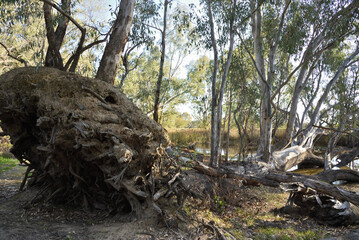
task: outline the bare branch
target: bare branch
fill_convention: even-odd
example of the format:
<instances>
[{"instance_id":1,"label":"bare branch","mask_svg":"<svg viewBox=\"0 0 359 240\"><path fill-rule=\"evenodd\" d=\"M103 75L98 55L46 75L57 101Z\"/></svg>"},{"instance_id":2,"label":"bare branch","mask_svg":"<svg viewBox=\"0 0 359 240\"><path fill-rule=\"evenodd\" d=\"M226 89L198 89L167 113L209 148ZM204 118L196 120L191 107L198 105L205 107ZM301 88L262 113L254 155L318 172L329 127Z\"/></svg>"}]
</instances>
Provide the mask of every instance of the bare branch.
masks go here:
<instances>
[{"instance_id":1,"label":"bare branch","mask_svg":"<svg viewBox=\"0 0 359 240\"><path fill-rule=\"evenodd\" d=\"M86 30L74 19L74 18L64 11L56 4L50 0L40 0L56 9L58 11L63 15L65 16L75 25L82 31Z\"/></svg>"},{"instance_id":2,"label":"bare branch","mask_svg":"<svg viewBox=\"0 0 359 240\"><path fill-rule=\"evenodd\" d=\"M15 56L11 54L11 53L7 47L2 43L0 41L0 45L6 50L8 56L24 64L26 68L28 66L27 63L28 62L23 59Z\"/></svg>"}]
</instances>

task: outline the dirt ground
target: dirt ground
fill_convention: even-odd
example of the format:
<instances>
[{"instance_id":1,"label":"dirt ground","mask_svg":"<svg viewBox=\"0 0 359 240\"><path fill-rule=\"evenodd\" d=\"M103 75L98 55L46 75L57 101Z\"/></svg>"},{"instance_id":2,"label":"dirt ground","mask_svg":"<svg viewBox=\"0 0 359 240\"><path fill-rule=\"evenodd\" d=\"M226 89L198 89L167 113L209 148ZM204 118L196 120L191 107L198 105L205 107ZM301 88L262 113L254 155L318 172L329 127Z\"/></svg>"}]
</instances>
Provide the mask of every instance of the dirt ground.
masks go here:
<instances>
[{"instance_id":1,"label":"dirt ground","mask_svg":"<svg viewBox=\"0 0 359 240\"><path fill-rule=\"evenodd\" d=\"M121 217L117 216L109 216L105 213L101 212L86 212L63 206L53 206L36 203L29 205L28 202L36 196L37 191L34 190L18 193L18 189L21 183L21 177L26 169L21 166L17 166L7 171L0 174L0 240L15 240L21 239L28 240L55 240L59 239L64 240L113 239L125 240L130 239L187 239L188 234L171 229L161 223L157 217L152 217L152 213L146 212L141 220L136 220L136 218L130 215Z\"/></svg>"},{"instance_id":2,"label":"dirt ground","mask_svg":"<svg viewBox=\"0 0 359 240\"><path fill-rule=\"evenodd\" d=\"M38 190L25 191L17 193L26 167L16 166L0 174L0 240L16 240L21 239L28 240L57 239L61 240L114 239L124 240L131 239L218 239L212 226L218 226L229 239L328 239L332 240L355 239L359 236L358 226L333 228L317 224L313 219L297 216L279 216L274 213L276 209L285 203L286 194L272 188L252 188L242 187L237 193L227 193L227 197L216 196L213 205L200 206L198 201L191 198L185 206L182 214L178 214L176 223L172 226L167 226L151 211L144 212L140 220L131 215L121 216L109 216L103 212L87 212L65 206L53 206L48 204L36 203L29 204L29 200L34 199ZM231 204L230 199L232 199L235 206Z\"/></svg>"}]
</instances>

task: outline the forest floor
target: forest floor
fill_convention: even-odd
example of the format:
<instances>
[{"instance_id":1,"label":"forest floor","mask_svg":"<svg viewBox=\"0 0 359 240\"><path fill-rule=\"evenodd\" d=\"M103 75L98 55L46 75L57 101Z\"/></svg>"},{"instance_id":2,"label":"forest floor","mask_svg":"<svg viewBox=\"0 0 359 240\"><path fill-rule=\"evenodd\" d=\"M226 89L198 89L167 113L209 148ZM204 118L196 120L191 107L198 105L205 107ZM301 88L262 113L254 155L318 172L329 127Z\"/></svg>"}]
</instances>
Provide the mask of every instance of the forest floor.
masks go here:
<instances>
[{"instance_id":1,"label":"forest floor","mask_svg":"<svg viewBox=\"0 0 359 240\"><path fill-rule=\"evenodd\" d=\"M202 204L198 200L189 198L186 202L183 209L172 209L178 223L167 227L154 213L149 211L145 212L141 218L137 219L133 216L109 216L103 212L87 212L65 206L56 206L38 203L27 204L32 199L37 195L37 190L27 190L18 194L18 189L21 183L25 168L10 161L0 164L0 239L8 240L17 239L31 240L54 239L70 240L81 239L200 239L219 239L215 232L219 230L223 236L234 239L358 239L359 226L341 227L330 227L318 224L315 220L307 217L301 216L299 211L290 215L279 214L277 210L285 205L289 194L278 189L267 187L252 187L240 186L236 192L216 195L214 201ZM176 204L168 203L169 208Z\"/></svg>"}]
</instances>

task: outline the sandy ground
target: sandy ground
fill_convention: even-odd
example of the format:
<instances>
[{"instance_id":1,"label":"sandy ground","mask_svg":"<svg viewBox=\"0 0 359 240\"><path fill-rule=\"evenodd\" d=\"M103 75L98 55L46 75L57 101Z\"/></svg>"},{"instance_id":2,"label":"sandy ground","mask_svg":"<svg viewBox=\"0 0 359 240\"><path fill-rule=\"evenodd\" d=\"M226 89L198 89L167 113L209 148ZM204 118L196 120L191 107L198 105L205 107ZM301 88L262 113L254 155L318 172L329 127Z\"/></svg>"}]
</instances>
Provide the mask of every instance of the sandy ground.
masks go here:
<instances>
[{"instance_id":1,"label":"sandy ground","mask_svg":"<svg viewBox=\"0 0 359 240\"><path fill-rule=\"evenodd\" d=\"M86 212L65 207L40 204L28 204L29 199L33 199L37 193L35 190L18 193L18 189L21 183L21 177L25 171L25 167L17 166L7 171L0 174L0 240L17 240L21 239L28 240L53 240L57 239L66 240L77 240L100 239L104 240L117 239L125 240L130 239L189 239L186 233L168 228L159 222L159 219L150 213L144 213L144 217L139 220L132 216L108 216L102 212Z\"/></svg>"}]
</instances>

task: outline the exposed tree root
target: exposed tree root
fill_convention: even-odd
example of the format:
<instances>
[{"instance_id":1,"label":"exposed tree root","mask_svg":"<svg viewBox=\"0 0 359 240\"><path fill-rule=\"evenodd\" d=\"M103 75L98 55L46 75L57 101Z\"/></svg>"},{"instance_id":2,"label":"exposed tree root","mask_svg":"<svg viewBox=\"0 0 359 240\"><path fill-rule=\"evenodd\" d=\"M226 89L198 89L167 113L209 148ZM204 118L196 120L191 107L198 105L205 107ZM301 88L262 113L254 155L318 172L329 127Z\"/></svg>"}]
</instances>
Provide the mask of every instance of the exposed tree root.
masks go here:
<instances>
[{"instance_id":1,"label":"exposed tree root","mask_svg":"<svg viewBox=\"0 0 359 240\"><path fill-rule=\"evenodd\" d=\"M49 68L19 68L0 76L0 125L4 132L11 137L12 147L11 151L21 162L25 162L33 172L27 186L38 186L43 189L34 201L42 200L79 205L88 208L106 209L111 212L122 211L134 211L139 215L144 207L153 207L159 198L181 193L180 177L174 163L167 157L163 148L169 143L168 135L162 127L142 113L120 90L104 82ZM25 176L22 188L29 177Z\"/></svg>"}]
</instances>

